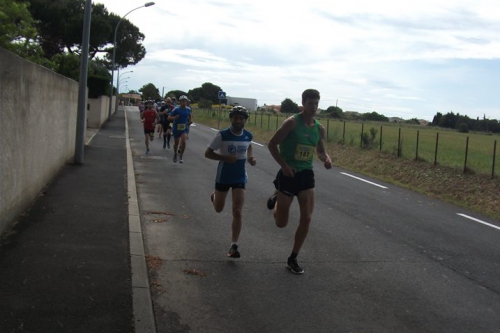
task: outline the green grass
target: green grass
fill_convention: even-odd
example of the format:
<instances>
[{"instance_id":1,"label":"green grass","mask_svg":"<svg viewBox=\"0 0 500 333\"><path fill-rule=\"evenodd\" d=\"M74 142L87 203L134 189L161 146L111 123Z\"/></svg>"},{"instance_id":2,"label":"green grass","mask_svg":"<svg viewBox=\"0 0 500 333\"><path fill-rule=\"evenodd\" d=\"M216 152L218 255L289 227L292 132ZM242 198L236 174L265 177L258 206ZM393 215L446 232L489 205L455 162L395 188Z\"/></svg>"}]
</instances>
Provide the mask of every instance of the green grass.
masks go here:
<instances>
[{"instance_id":1,"label":"green grass","mask_svg":"<svg viewBox=\"0 0 500 333\"><path fill-rule=\"evenodd\" d=\"M481 133L465 133L427 126L387 123L344 121L329 119L319 119L327 131L327 141L354 147L361 147L376 150L398 156L407 159L416 159L431 163L462 170L466 167L467 172L491 175L493 170L493 164L495 141L497 142L496 155L500 154L500 135L489 135ZM247 122L247 127L254 132L258 130L262 134L268 131L274 132L287 116L256 112L252 112ZM227 109L220 110L216 109L206 110L196 109L195 118L211 122L211 126L223 128L229 125ZM375 132L375 139L368 145L362 145L361 136L363 132L371 139L371 130ZM500 158L496 156L494 174L500 176ZM469 138L466 160L467 137ZM438 144L436 153L436 141Z\"/></svg>"}]
</instances>

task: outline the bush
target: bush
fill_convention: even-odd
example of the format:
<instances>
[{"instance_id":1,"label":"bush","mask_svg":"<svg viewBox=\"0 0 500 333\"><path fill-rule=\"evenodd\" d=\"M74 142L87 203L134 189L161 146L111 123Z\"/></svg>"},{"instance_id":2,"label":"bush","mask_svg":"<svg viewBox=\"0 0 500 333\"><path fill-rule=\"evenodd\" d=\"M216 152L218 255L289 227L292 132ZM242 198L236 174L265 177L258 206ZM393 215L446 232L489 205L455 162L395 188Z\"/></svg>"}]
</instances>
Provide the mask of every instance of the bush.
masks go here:
<instances>
[{"instance_id":1,"label":"bush","mask_svg":"<svg viewBox=\"0 0 500 333\"><path fill-rule=\"evenodd\" d=\"M468 125L465 123L461 123L460 125L459 123L458 129L457 127L458 132L463 133L467 133L469 132Z\"/></svg>"},{"instance_id":2,"label":"bush","mask_svg":"<svg viewBox=\"0 0 500 333\"><path fill-rule=\"evenodd\" d=\"M89 98L97 98L103 95L108 96L109 96L110 79L109 81L109 79L105 77L95 76L89 76L87 82L88 87L89 91Z\"/></svg>"},{"instance_id":3,"label":"bush","mask_svg":"<svg viewBox=\"0 0 500 333\"><path fill-rule=\"evenodd\" d=\"M198 103L198 107L204 109L212 109L213 103L211 100L203 99L201 99Z\"/></svg>"}]
</instances>

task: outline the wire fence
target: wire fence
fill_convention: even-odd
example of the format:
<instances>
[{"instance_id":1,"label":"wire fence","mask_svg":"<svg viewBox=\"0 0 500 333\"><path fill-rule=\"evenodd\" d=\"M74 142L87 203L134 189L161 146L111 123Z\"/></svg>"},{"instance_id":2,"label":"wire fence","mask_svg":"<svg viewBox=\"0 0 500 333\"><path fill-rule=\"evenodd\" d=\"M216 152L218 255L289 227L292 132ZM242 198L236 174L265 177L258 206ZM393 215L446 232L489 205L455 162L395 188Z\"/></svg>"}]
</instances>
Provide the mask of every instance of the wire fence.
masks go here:
<instances>
[{"instance_id":1,"label":"wire fence","mask_svg":"<svg viewBox=\"0 0 500 333\"><path fill-rule=\"evenodd\" d=\"M337 120L330 118L316 117L326 129L327 141L350 146L358 146L362 149L377 150L395 155L399 158L413 159L455 168L465 173L471 173L490 174L492 179L500 172L496 164L497 140L500 136L486 133L462 133L437 127L405 124L350 121ZM290 114L272 114L268 112L251 112L246 126L272 131L276 131L283 122ZM229 109L195 109L196 117L201 116L216 119L218 128L229 126L228 113Z\"/></svg>"}]
</instances>

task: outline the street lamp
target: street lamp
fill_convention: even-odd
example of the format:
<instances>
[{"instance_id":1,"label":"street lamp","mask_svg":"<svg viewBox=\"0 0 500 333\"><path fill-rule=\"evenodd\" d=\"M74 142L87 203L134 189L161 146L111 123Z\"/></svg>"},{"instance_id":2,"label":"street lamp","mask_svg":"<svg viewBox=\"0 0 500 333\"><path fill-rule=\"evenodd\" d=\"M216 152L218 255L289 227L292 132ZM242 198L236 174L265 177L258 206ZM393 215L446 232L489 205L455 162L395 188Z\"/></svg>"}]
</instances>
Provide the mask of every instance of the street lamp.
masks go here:
<instances>
[{"instance_id":1,"label":"street lamp","mask_svg":"<svg viewBox=\"0 0 500 333\"><path fill-rule=\"evenodd\" d=\"M110 98L109 105L108 118L108 122L111 118L112 100L113 92L114 72L115 68L116 44L117 34L118 28L121 22L127 15L136 10L145 7L153 6L156 3L152 2L148 2L141 6L133 9L124 15L118 22L115 28L114 34L113 45L113 52L112 61L111 74L112 74L110 86Z\"/></svg>"}]
</instances>

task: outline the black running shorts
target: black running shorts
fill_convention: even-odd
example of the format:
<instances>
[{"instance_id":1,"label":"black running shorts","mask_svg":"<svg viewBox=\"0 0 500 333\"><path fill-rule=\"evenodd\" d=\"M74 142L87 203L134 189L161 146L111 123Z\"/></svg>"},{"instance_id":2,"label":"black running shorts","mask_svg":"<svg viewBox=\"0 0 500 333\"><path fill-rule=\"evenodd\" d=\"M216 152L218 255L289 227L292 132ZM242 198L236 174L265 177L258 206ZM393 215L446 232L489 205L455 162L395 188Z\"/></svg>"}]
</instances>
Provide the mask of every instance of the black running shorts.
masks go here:
<instances>
[{"instance_id":1,"label":"black running shorts","mask_svg":"<svg viewBox=\"0 0 500 333\"><path fill-rule=\"evenodd\" d=\"M306 169L295 173L295 177L285 177L281 169L280 169L277 174L276 178L273 182L277 190L289 196L296 196L299 192L307 190L315 187L315 181L314 174L313 170Z\"/></svg>"},{"instance_id":2,"label":"black running shorts","mask_svg":"<svg viewBox=\"0 0 500 333\"><path fill-rule=\"evenodd\" d=\"M223 192L227 192L230 188L237 189L245 189L245 183L234 183L230 184L216 183L215 185L215 189L218 191Z\"/></svg>"}]
</instances>

